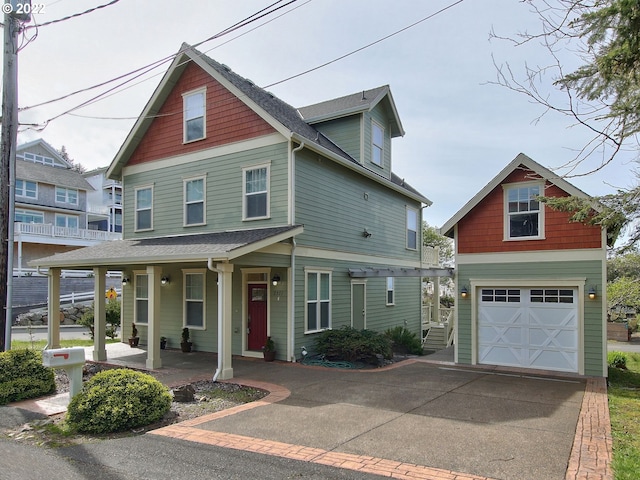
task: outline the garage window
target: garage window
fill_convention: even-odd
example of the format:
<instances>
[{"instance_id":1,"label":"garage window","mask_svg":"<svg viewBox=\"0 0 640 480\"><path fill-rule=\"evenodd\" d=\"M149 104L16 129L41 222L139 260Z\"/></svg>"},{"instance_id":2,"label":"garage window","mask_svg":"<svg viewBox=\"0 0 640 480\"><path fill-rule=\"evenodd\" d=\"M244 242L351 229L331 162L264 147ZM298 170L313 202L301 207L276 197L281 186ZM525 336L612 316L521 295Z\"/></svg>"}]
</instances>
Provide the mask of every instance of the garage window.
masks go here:
<instances>
[{"instance_id":1,"label":"garage window","mask_svg":"<svg viewBox=\"0 0 640 480\"><path fill-rule=\"evenodd\" d=\"M573 290L569 289L532 289L530 294L532 303L574 303L574 299Z\"/></svg>"},{"instance_id":2,"label":"garage window","mask_svg":"<svg viewBox=\"0 0 640 480\"><path fill-rule=\"evenodd\" d=\"M482 301L485 302L499 302L516 303L520 302L520 289L482 289L481 293Z\"/></svg>"}]
</instances>

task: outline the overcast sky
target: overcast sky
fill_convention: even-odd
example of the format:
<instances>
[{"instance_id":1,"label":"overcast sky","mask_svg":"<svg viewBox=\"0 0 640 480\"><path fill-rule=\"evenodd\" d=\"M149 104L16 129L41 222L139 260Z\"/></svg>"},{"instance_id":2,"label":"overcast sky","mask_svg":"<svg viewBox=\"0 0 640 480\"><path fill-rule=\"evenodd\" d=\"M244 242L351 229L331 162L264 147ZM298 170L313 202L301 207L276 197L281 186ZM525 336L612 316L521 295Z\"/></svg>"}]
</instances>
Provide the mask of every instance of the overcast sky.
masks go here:
<instances>
[{"instance_id":1,"label":"overcast sky","mask_svg":"<svg viewBox=\"0 0 640 480\"><path fill-rule=\"evenodd\" d=\"M521 151L548 168L557 167L572 159L589 137L586 131L558 114L548 114L538 123L534 121L544 110L521 95L491 83L497 78L494 63L509 63L516 74L524 76L524 65L547 65L546 51L536 44L517 48L507 42L488 39L492 29L505 37L539 29L537 17L519 0L466 0L392 37L312 72L267 89L296 108L379 86L389 84L407 135L392 142L393 170L434 202L425 212L426 221L440 227ZM121 0L115 4L79 17L29 30L22 40L30 40L19 53L19 107L36 105L119 76L176 53L182 42L199 43L273 3L269 0ZM298 0L275 14L197 48L260 86L267 86L340 57L422 20L456 1L449 0ZM88 169L109 165L167 68L167 63L93 104L46 123L62 113L117 85L113 84L68 99L20 112L20 124L47 125L42 131L20 127L19 144L41 137L57 149L64 145L72 158ZM632 157L621 155L614 164L594 175L568 180L591 195L601 195L631 184ZM109 2L105 0L44 0L44 12L33 16L39 25ZM571 60L572 52L563 52Z\"/></svg>"}]
</instances>

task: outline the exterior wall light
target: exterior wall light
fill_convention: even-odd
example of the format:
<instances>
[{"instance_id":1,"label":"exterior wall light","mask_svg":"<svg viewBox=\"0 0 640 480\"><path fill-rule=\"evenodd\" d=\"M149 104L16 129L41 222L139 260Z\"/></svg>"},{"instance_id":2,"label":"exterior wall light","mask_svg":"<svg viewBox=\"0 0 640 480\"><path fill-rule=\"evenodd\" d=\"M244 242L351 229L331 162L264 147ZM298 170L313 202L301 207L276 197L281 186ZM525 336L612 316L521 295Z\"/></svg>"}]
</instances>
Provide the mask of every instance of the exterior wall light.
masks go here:
<instances>
[{"instance_id":1,"label":"exterior wall light","mask_svg":"<svg viewBox=\"0 0 640 480\"><path fill-rule=\"evenodd\" d=\"M164 286L168 285L170 283L170 279L169 276L165 275L161 277L161 285Z\"/></svg>"},{"instance_id":2,"label":"exterior wall light","mask_svg":"<svg viewBox=\"0 0 640 480\"><path fill-rule=\"evenodd\" d=\"M460 292L461 297L463 298L467 298L468 294L468 290L466 286L463 286Z\"/></svg>"},{"instance_id":3,"label":"exterior wall light","mask_svg":"<svg viewBox=\"0 0 640 480\"><path fill-rule=\"evenodd\" d=\"M591 300L594 300L596 297L596 288L595 286L592 286L589 288L588 295Z\"/></svg>"},{"instance_id":4,"label":"exterior wall light","mask_svg":"<svg viewBox=\"0 0 640 480\"><path fill-rule=\"evenodd\" d=\"M279 275L277 274L275 274L272 279L272 284L273 286L277 286L281 279Z\"/></svg>"},{"instance_id":5,"label":"exterior wall light","mask_svg":"<svg viewBox=\"0 0 640 480\"><path fill-rule=\"evenodd\" d=\"M129 277L125 276L123 276L121 281L123 286L129 285L130 281Z\"/></svg>"},{"instance_id":6,"label":"exterior wall light","mask_svg":"<svg viewBox=\"0 0 640 480\"><path fill-rule=\"evenodd\" d=\"M368 238L371 237L372 234L365 228L362 234L362 235L364 238Z\"/></svg>"}]
</instances>

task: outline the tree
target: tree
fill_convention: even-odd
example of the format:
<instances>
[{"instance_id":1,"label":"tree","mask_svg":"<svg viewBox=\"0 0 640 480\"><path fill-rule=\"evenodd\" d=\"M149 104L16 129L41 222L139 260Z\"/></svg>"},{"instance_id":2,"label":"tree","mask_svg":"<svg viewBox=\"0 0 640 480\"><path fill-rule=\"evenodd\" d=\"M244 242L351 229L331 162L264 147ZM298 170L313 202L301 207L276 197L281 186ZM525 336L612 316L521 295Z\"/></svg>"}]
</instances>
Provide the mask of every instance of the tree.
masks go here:
<instances>
[{"instance_id":1,"label":"tree","mask_svg":"<svg viewBox=\"0 0 640 480\"><path fill-rule=\"evenodd\" d=\"M441 265L452 265L454 257L453 241L449 238L440 234L437 227L430 226L427 222L423 222L423 245L431 247L439 247L439 260Z\"/></svg>"},{"instance_id":2,"label":"tree","mask_svg":"<svg viewBox=\"0 0 640 480\"><path fill-rule=\"evenodd\" d=\"M626 277L640 279L640 253L636 252L631 252L624 255L617 255L607 261L607 282L613 282L620 278Z\"/></svg>"},{"instance_id":3,"label":"tree","mask_svg":"<svg viewBox=\"0 0 640 480\"><path fill-rule=\"evenodd\" d=\"M70 157L64 145L63 144L59 151L58 152L61 157L62 158L71 165L72 170L76 171L79 173L83 173L86 171L85 167L78 163L76 163L74 159Z\"/></svg>"},{"instance_id":4,"label":"tree","mask_svg":"<svg viewBox=\"0 0 640 480\"><path fill-rule=\"evenodd\" d=\"M552 111L565 115L592 132L592 138L565 167L572 172L588 158L601 155L600 165L581 175L586 175L604 167L622 150L631 149L637 152L640 144L637 137L640 132L640 5L636 0L526 0L541 21L542 31L536 34L524 33L515 38L495 37L509 40L519 45L540 40L549 53L553 63L540 67L525 66L525 81L519 81L508 64L497 67L497 83L525 95L546 108L545 112ZM596 198L600 205L595 211L592 203L574 198L548 201L550 207L573 212L572 221L604 225L614 236L627 227L630 239L622 246L627 249L640 240L640 228L637 220L640 215L640 185L636 176L636 185L625 189L618 189L616 193ZM553 103L541 86L550 72L555 72L553 85L567 96L565 104ZM561 52L574 51L583 64L572 72L565 73L560 56Z\"/></svg>"}]
</instances>

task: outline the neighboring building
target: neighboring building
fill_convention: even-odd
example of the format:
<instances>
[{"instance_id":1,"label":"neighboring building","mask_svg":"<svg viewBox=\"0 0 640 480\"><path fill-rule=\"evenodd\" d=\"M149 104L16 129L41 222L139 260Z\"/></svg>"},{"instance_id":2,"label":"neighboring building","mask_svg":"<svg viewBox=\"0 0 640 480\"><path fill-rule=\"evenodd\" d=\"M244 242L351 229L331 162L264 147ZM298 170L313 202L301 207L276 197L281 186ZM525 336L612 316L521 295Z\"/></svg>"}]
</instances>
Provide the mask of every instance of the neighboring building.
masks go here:
<instances>
[{"instance_id":1,"label":"neighboring building","mask_svg":"<svg viewBox=\"0 0 640 480\"><path fill-rule=\"evenodd\" d=\"M17 146L16 155L16 165L14 243L14 274L20 275L24 274L28 262L38 258L95 244L114 237L102 233L88 230L86 209L88 193L93 191L92 186L60 156L52 146L41 139Z\"/></svg>"},{"instance_id":2,"label":"neighboring building","mask_svg":"<svg viewBox=\"0 0 640 480\"><path fill-rule=\"evenodd\" d=\"M569 221L569 214L553 210L537 200L537 196L574 196L589 198L586 194L523 154L520 154L441 228L442 233L455 239L457 309L455 362L463 364L484 364L547 370L598 376L607 376L606 313L606 231L598 226L590 226Z\"/></svg>"},{"instance_id":3,"label":"neighboring building","mask_svg":"<svg viewBox=\"0 0 640 480\"><path fill-rule=\"evenodd\" d=\"M189 46L184 44L107 171L108 178L122 181L124 191L123 240L55 256L32 263L51 268L50 286L54 289L59 268L94 268L97 292L103 290L106 269L123 270L123 332L129 332L133 320L147 349L147 367L160 367L159 336L169 337L169 347L178 347L183 326L189 328L196 350L218 352L220 378L232 378L231 354L258 357L268 335L274 339L280 360L296 361L302 346L312 350L316 333L345 326L382 331L401 324L419 335L421 326L421 276L428 273L422 260L422 212L431 202L392 172L391 139L405 134L388 85L297 110ZM93 358L106 359L103 341L97 334ZM50 344L55 347L59 342L55 325L50 326ZM97 323L104 322L100 312L96 312ZM56 311L55 294L49 308Z\"/></svg>"},{"instance_id":4,"label":"neighboring building","mask_svg":"<svg viewBox=\"0 0 640 480\"><path fill-rule=\"evenodd\" d=\"M122 186L119 181L106 178L107 167L103 167L83 173L83 176L94 189L87 194L87 217L88 229L120 233L122 232Z\"/></svg>"}]
</instances>

